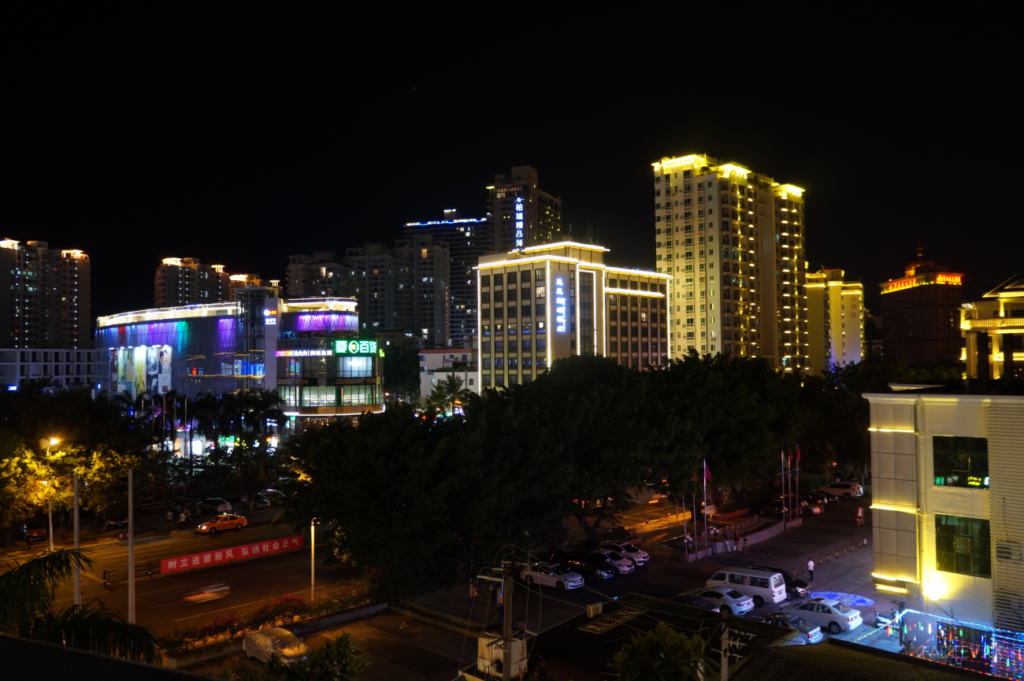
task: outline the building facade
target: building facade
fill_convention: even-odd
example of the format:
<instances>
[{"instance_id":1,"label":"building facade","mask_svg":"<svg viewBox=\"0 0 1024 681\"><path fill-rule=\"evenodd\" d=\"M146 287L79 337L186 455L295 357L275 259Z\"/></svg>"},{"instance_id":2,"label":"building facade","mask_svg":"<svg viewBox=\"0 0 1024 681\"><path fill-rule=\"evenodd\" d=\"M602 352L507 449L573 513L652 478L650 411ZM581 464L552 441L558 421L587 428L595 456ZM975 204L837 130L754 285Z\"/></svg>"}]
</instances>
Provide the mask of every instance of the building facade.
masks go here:
<instances>
[{"instance_id":1,"label":"building facade","mask_svg":"<svg viewBox=\"0 0 1024 681\"><path fill-rule=\"evenodd\" d=\"M32 349L2 348L0 352L0 389L11 391L17 390L23 380L44 380L61 388L70 389L94 389L99 387L101 372L104 363L99 360L99 351L86 350Z\"/></svg>"},{"instance_id":2,"label":"building facade","mask_svg":"<svg viewBox=\"0 0 1024 681\"><path fill-rule=\"evenodd\" d=\"M448 346L450 341L450 297L449 293L450 269L449 249L446 245L434 243L430 235L418 235L413 238L397 242L393 252L396 263L396 302L397 330L408 331L422 336L427 346Z\"/></svg>"},{"instance_id":3,"label":"building facade","mask_svg":"<svg viewBox=\"0 0 1024 681\"><path fill-rule=\"evenodd\" d=\"M77 350L92 348L91 319L91 266L89 256L80 250L52 250L44 241L30 241L25 244L11 239L2 239L0 243L0 271L9 282L0 288L0 347Z\"/></svg>"},{"instance_id":4,"label":"building facade","mask_svg":"<svg viewBox=\"0 0 1024 681\"><path fill-rule=\"evenodd\" d=\"M1013 378L1018 379L1024 377L1024 288L1024 272L1013 276L995 288L985 293L980 301L963 304L961 308L961 332L965 340L961 358L965 363L967 378L976 379L985 374L995 379Z\"/></svg>"},{"instance_id":5,"label":"building facade","mask_svg":"<svg viewBox=\"0 0 1024 681\"><path fill-rule=\"evenodd\" d=\"M407 223L404 228L405 239L413 239L419 236L430 236L435 244L444 244L448 249L450 261L449 290L449 337L453 344L469 345L476 332L477 305L475 268L480 258L487 253L488 226L491 222L486 218L460 218L456 210L445 210L443 220L425 222Z\"/></svg>"},{"instance_id":6,"label":"building facade","mask_svg":"<svg viewBox=\"0 0 1024 681\"><path fill-rule=\"evenodd\" d=\"M561 241L564 237L562 227L561 198L547 193L539 188L537 170L529 166L512 167L511 174L496 174L494 185L489 187L488 211L491 217L489 252L493 254L502 254L521 248Z\"/></svg>"},{"instance_id":7,"label":"building facade","mask_svg":"<svg viewBox=\"0 0 1024 681\"><path fill-rule=\"evenodd\" d=\"M657 271L672 275L670 309L674 319L670 340L673 352L723 353L763 357L783 371L805 371L809 361L808 319L806 289L804 189L779 182L734 163L724 163L704 155L687 155L654 162L654 201Z\"/></svg>"},{"instance_id":8,"label":"building facade","mask_svg":"<svg viewBox=\"0 0 1024 681\"><path fill-rule=\"evenodd\" d=\"M866 356L865 323L866 314L863 297L863 285L859 282L848 282L844 280L845 272L839 269L822 269L815 273L807 272L806 281L808 319L808 342L809 372L815 373L862 361Z\"/></svg>"},{"instance_id":9,"label":"building facade","mask_svg":"<svg viewBox=\"0 0 1024 681\"><path fill-rule=\"evenodd\" d=\"M223 302L230 299L230 276L224 270L224 265L204 265L196 258L165 258L158 267L155 276L154 297L156 308Z\"/></svg>"},{"instance_id":10,"label":"building facade","mask_svg":"<svg viewBox=\"0 0 1024 681\"><path fill-rule=\"evenodd\" d=\"M960 357L961 334L959 329L960 315L962 274L951 272L948 268L937 266L923 255L923 249L918 247L916 257L905 266L905 277L881 283L884 351L886 360L895 363L907 363L954 362Z\"/></svg>"},{"instance_id":11,"label":"building facade","mask_svg":"<svg viewBox=\"0 0 1024 681\"><path fill-rule=\"evenodd\" d=\"M865 394L870 403L875 584L881 591L899 594L912 609L1024 632L1021 614L1024 605L1024 497L1019 492L1024 476L1020 454L1024 449L1024 396L916 394Z\"/></svg>"},{"instance_id":12,"label":"building facade","mask_svg":"<svg viewBox=\"0 0 1024 681\"><path fill-rule=\"evenodd\" d=\"M476 272L480 310L478 326L481 388L509 386L529 382L548 369L555 360L573 355L590 354L612 357L624 365L640 369L661 365L670 358L669 344L668 275L604 265L605 247L565 242L515 250L503 256L493 255L482 258Z\"/></svg>"},{"instance_id":13,"label":"building facade","mask_svg":"<svg viewBox=\"0 0 1024 681\"><path fill-rule=\"evenodd\" d=\"M480 386L478 378L478 362L476 350L471 349L435 348L419 350L420 382L420 397L428 397L436 387L446 380L449 375L456 375L461 379L463 388L476 394L480 394Z\"/></svg>"}]
</instances>

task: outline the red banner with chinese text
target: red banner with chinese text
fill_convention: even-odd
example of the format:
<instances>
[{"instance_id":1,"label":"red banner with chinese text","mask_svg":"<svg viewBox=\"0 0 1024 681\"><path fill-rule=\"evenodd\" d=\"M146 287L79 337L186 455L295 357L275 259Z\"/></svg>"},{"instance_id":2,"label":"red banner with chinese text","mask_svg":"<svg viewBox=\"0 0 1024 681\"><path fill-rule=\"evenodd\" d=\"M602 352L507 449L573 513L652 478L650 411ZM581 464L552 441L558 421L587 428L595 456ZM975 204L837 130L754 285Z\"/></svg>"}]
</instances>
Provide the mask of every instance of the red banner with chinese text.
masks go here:
<instances>
[{"instance_id":1,"label":"red banner with chinese text","mask_svg":"<svg viewBox=\"0 0 1024 681\"><path fill-rule=\"evenodd\" d=\"M227 548L215 549L185 556L165 559L161 560L161 574L165 574L207 567L299 549L303 547L304 541L302 536L289 537L262 541L257 543Z\"/></svg>"}]
</instances>

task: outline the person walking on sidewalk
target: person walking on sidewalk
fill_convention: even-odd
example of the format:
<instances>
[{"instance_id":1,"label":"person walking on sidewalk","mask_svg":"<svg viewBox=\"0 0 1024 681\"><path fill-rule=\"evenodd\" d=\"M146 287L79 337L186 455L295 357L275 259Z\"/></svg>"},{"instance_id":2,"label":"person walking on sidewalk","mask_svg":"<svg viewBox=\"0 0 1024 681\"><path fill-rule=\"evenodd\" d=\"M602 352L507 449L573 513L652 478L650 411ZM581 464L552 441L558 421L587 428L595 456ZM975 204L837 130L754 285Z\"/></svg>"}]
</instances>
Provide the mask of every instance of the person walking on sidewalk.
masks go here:
<instances>
[{"instance_id":1,"label":"person walking on sidewalk","mask_svg":"<svg viewBox=\"0 0 1024 681\"><path fill-rule=\"evenodd\" d=\"M813 558L809 558L808 564L807 565L809 577L808 582L813 581L814 567L814 563Z\"/></svg>"},{"instance_id":2,"label":"person walking on sidewalk","mask_svg":"<svg viewBox=\"0 0 1024 681\"><path fill-rule=\"evenodd\" d=\"M745 534L742 539L743 543L743 554L749 554L749 536Z\"/></svg>"}]
</instances>

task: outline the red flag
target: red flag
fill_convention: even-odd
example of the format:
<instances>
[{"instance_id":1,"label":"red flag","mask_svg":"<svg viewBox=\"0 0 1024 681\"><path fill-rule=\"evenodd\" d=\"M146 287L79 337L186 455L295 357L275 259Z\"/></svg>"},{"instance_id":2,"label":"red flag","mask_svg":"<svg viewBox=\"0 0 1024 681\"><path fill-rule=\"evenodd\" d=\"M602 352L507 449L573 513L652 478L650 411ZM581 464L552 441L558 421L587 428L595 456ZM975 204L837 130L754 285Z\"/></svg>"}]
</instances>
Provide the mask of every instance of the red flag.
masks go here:
<instances>
[{"instance_id":1,"label":"red flag","mask_svg":"<svg viewBox=\"0 0 1024 681\"><path fill-rule=\"evenodd\" d=\"M711 481L712 477L709 469L705 460L704 465L704 479L707 481Z\"/></svg>"},{"instance_id":2,"label":"red flag","mask_svg":"<svg viewBox=\"0 0 1024 681\"><path fill-rule=\"evenodd\" d=\"M693 477L695 482L699 482L698 477L695 471L693 474Z\"/></svg>"},{"instance_id":3,"label":"red flag","mask_svg":"<svg viewBox=\"0 0 1024 681\"><path fill-rule=\"evenodd\" d=\"M791 451L787 458L787 467L792 467L792 453Z\"/></svg>"},{"instance_id":4,"label":"red flag","mask_svg":"<svg viewBox=\"0 0 1024 681\"><path fill-rule=\"evenodd\" d=\"M797 456L797 458L798 464L801 460L801 455L799 447L799 445L797 445L796 448Z\"/></svg>"}]
</instances>

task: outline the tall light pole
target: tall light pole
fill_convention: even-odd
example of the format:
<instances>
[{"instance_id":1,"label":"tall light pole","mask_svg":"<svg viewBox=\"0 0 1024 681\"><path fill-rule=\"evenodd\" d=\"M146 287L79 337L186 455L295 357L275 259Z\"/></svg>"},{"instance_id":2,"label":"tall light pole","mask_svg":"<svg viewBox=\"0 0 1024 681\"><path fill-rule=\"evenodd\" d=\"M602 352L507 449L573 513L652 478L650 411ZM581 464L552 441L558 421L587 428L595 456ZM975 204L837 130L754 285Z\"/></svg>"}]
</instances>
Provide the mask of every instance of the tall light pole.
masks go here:
<instances>
[{"instance_id":1,"label":"tall light pole","mask_svg":"<svg viewBox=\"0 0 1024 681\"><path fill-rule=\"evenodd\" d=\"M133 624L136 624L135 613L135 577L134 554L134 530L133 485L133 469L129 469L128 474L128 550L128 621Z\"/></svg>"},{"instance_id":2,"label":"tall light pole","mask_svg":"<svg viewBox=\"0 0 1024 681\"><path fill-rule=\"evenodd\" d=\"M310 530L311 570L311 586L310 601L312 602L315 598L315 518L311 522Z\"/></svg>"},{"instance_id":3,"label":"tall light pole","mask_svg":"<svg viewBox=\"0 0 1024 681\"><path fill-rule=\"evenodd\" d=\"M74 540L74 547L76 554L79 552L80 546L79 502L79 477L77 471L74 475L74 518L73 522ZM80 566L77 560L74 565L74 605L81 608L81 581Z\"/></svg>"},{"instance_id":4,"label":"tall light pole","mask_svg":"<svg viewBox=\"0 0 1024 681\"><path fill-rule=\"evenodd\" d=\"M52 493L48 499L48 511L49 533L50 553L54 552L52 513ZM47 460L49 460L51 447L59 442L59 439L55 438L41 440L41 444L45 443ZM48 480L43 483L48 485Z\"/></svg>"}]
</instances>

